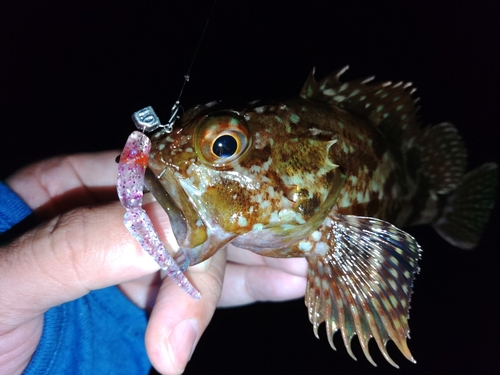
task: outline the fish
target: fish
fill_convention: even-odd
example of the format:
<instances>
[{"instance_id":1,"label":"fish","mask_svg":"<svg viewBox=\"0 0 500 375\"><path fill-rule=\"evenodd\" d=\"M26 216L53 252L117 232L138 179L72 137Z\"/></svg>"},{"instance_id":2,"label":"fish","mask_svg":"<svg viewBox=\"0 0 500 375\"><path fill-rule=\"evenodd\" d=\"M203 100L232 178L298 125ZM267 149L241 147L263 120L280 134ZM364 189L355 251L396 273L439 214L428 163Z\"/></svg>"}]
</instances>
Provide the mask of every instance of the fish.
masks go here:
<instances>
[{"instance_id":1,"label":"fish","mask_svg":"<svg viewBox=\"0 0 500 375\"><path fill-rule=\"evenodd\" d=\"M448 242L462 250L476 247L485 228L494 202L498 177L498 165L489 162L467 172L467 153L463 140L450 122L425 127L420 124L415 89L411 83L374 82L373 77L345 82L339 80L347 67L334 72L318 82L311 71L297 98L265 102L252 102L244 110L218 109L218 102L195 106L177 120L171 132L161 128L150 135L152 142L145 184L169 215L176 240L182 250L184 266L200 263L229 243L264 256L275 257L305 257L308 263L305 302L316 338L320 324L324 322L329 342L334 350L333 336L338 330L350 356L356 359L351 348L352 338L357 336L364 354L370 363L376 365L369 352L368 343L373 338L384 357L392 366L399 367L388 354L386 344L391 339L410 362L415 361L408 347L410 299L422 252L416 240L400 228L429 223Z\"/></svg>"}]
</instances>

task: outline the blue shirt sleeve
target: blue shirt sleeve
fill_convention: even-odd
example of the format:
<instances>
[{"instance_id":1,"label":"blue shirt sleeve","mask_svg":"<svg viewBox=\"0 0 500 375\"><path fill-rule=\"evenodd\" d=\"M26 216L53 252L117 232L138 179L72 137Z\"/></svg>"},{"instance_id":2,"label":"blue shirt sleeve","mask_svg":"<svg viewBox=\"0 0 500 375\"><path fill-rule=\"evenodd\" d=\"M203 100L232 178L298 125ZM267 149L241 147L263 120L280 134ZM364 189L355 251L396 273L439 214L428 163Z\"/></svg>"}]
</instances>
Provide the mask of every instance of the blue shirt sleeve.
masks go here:
<instances>
[{"instance_id":1,"label":"blue shirt sleeve","mask_svg":"<svg viewBox=\"0 0 500 375\"><path fill-rule=\"evenodd\" d=\"M3 233L22 221L31 214L31 210L21 198L4 183L0 182L0 233Z\"/></svg>"},{"instance_id":2,"label":"blue shirt sleeve","mask_svg":"<svg viewBox=\"0 0 500 375\"><path fill-rule=\"evenodd\" d=\"M148 374L151 368L146 352L144 341L147 319L145 312L131 303L121 292L117 287L110 287L105 289L94 291L79 299L50 309L45 315L42 337L38 347L29 365L25 371L24 375L55 375L70 374L74 375L101 374L113 375L140 374Z\"/></svg>"}]
</instances>

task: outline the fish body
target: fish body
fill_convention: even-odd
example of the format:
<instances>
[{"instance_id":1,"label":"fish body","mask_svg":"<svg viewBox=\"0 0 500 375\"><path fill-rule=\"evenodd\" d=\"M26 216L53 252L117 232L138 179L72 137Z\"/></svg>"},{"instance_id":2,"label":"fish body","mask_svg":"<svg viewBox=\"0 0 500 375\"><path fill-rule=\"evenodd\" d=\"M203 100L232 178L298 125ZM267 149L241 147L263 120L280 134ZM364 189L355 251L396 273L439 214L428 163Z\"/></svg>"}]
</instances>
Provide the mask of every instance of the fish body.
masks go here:
<instances>
[{"instance_id":1,"label":"fish body","mask_svg":"<svg viewBox=\"0 0 500 375\"><path fill-rule=\"evenodd\" d=\"M297 98L269 103L254 103L242 111L215 110L212 103L189 110L176 124L172 133L160 130L153 134L149 165L154 183L160 182L161 188L154 191L156 197L166 196L174 202L176 211L182 218L174 228L178 243L187 255L186 264L192 265L207 259L229 242L262 255L276 257L305 257L309 264L306 303L316 336L319 324L325 322L329 340L333 347L333 335L338 329L351 356L350 341L357 334L366 357L374 364L368 350L368 340L373 337L386 359L395 366L384 345L391 338L407 358L414 361L407 346L409 302L421 250L414 238L398 228L416 224L432 224L445 239L462 248L471 248L476 245L486 222L494 199L497 177L497 166L490 162L465 175L466 149L453 125L446 123L422 129L418 123L411 84L371 83L367 80L342 83L339 78L344 68L317 83L312 72Z\"/></svg>"}]
</instances>

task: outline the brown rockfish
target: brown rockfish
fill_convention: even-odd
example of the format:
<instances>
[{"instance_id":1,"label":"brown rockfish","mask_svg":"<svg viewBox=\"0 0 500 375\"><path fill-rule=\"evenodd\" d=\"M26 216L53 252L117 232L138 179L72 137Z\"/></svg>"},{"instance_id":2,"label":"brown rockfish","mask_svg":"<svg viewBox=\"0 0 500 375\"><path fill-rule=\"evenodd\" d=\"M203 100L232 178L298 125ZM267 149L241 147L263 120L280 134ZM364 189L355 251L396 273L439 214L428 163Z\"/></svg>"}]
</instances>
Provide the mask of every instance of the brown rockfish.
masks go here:
<instances>
[{"instance_id":1,"label":"brown rockfish","mask_svg":"<svg viewBox=\"0 0 500 375\"><path fill-rule=\"evenodd\" d=\"M339 329L349 354L354 357L350 345L353 335L358 336L364 354L372 364L367 342L373 337L385 358L396 368L384 345L392 339L408 360L414 361L406 342L409 333L408 316L413 283L422 251L415 239L398 228L418 224L430 224L451 244L468 250L477 244L490 213L496 189L497 165L489 162L466 174L466 149L454 126L448 123L423 128L418 123L411 84L372 83L370 79L343 83L338 80L346 67L316 83L312 71L298 98L270 103L253 103L243 111L217 110L210 104L191 109L176 123L172 134L160 129L150 137L153 143L149 162L148 183L150 189L169 214L177 241L186 254L185 264L193 265L207 259L228 242L267 257L306 257L309 267L305 300L316 337L319 324L325 321L328 338L333 348L333 334Z\"/></svg>"}]
</instances>

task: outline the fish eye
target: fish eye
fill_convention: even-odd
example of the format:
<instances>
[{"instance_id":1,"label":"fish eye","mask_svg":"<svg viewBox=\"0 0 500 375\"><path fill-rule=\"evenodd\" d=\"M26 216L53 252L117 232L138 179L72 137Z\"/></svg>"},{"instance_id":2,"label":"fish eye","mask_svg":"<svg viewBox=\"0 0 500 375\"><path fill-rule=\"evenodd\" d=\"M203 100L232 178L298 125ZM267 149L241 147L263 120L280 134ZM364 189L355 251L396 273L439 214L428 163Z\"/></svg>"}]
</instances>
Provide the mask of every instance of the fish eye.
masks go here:
<instances>
[{"instance_id":1,"label":"fish eye","mask_svg":"<svg viewBox=\"0 0 500 375\"><path fill-rule=\"evenodd\" d=\"M237 152L238 148L238 143L234 136L225 134L215 139L212 148L212 152L219 157L223 158L227 158L233 156Z\"/></svg>"},{"instance_id":2,"label":"fish eye","mask_svg":"<svg viewBox=\"0 0 500 375\"><path fill-rule=\"evenodd\" d=\"M220 114L210 115L197 127L195 134L195 145L197 153L201 160L215 168L226 168L229 164L237 159L247 149L250 142L250 137L248 129L243 119L233 115L224 113Z\"/></svg>"}]
</instances>

